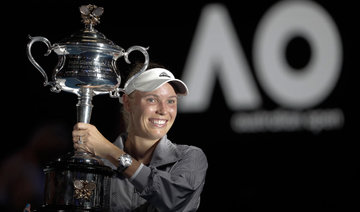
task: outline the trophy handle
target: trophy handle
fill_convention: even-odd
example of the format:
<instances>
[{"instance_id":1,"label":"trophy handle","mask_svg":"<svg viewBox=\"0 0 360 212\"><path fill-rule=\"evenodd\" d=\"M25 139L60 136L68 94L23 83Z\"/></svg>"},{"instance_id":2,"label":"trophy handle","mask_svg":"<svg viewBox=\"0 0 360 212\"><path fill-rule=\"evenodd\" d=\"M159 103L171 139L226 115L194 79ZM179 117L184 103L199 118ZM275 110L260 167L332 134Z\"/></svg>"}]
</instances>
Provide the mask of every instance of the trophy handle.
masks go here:
<instances>
[{"instance_id":1,"label":"trophy handle","mask_svg":"<svg viewBox=\"0 0 360 212\"><path fill-rule=\"evenodd\" d=\"M145 57L144 64L140 71L133 76L125 83L124 88L129 84L129 82L145 71L147 69L149 62L149 56L147 51L149 47L145 48L140 46L131 46L133 47L129 47L125 53L124 51L124 58L127 63L130 64L131 62L128 57L129 54L133 51L140 51L144 56ZM121 101L120 92L124 90L125 89L117 88L112 91L110 91L110 97L115 98L119 98L120 103Z\"/></svg>"},{"instance_id":2,"label":"trophy handle","mask_svg":"<svg viewBox=\"0 0 360 212\"><path fill-rule=\"evenodd\" d=\"M133 46L129 48L128 48L126 52L124 53L124 57L125 61L129 64L131 63L128 58L129 53L136 50L140 51L144 55L145 59L144 64L140 71L133 76L125 83L124 88L128 85L130 81L131 81L146 70L148 66L149 62L149 58L148 51L147 53L148 48L146 48L139 46Z\"/></svg>"},{"instance_id":3,"label":"trophy handle","mask_svg":"<svg viewBox=\"0 0 360 212\"><path fill-rule=\"evenodd\" d=\"M48 77L46 73L42 67L36 62L31 53L31 50L33 43L37 42L41 42L45 43L48 48L47 52L43 55L46 56L48 56L51 52L52 50L50 41L47 38L39 36L33 37L32 38L29 34L29 39L30 39L29 43L27 45L27 54L28 58L33 65L38 69L43 76L44 78L44 86L50 85L51 87L52 85L51 91L56 92L60 92L61 90L60 85L56 84L58 83L50 82L48 81Z\"/></svg>"}]
</instances>

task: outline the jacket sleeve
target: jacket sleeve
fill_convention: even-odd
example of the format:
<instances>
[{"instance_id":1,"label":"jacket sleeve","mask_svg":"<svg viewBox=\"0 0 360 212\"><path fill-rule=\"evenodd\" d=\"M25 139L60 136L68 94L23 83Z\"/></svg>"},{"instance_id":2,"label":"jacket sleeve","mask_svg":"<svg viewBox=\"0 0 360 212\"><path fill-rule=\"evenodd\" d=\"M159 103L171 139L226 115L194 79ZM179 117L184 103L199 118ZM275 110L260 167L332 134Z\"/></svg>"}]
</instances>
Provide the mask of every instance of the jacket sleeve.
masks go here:
<instances>
[{"instance_id":1,"label":"jacket sleeve","mask_svg":"<svg viewBox=\"0 0 360 212\"><path fill-rule=\"evenodd\" d=\"M182 159L176 162L169 172L159 170L154 167L143 166L137 175L132 181L136 189L140 194L144 198L160 211L196 211L200 202L200 197L205 181L206 172L208 165L206 157L202 150L198 148L193 148L187 151Z\"/></svg>"}]
</instances>

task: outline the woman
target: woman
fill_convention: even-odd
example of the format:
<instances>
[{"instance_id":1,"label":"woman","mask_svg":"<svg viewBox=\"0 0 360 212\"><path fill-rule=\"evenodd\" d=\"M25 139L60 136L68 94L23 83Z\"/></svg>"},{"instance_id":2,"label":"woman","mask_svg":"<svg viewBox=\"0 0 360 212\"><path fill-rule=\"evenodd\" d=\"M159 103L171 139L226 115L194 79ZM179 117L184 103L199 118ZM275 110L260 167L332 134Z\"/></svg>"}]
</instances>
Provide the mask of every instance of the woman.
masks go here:
<instances>
[{"instance_id":1,"label":"woman","mask_svg":"<svg viewBox=\"0 0 360 212\"><path fill-rule=\"evenodd\" d=\"M127 123L127 132L119 136L114 143L108 141L92 124L78 123L74 126L73 134L74 148L87 151L107 160L105 163L115 169L120 173L118 178L112 181L111 190L111 211L196 211L200 202L200 195L203 189L206 172L208 165L206 157L202 150L194 146L176 145L167 138L167 133L174 123L177 113L178 95L185 96L188 92L186 85L180 80L176 79L170 71L159 67L148 69L125 86L122 98L124 113Z\"/></svg>"}]
</instances>

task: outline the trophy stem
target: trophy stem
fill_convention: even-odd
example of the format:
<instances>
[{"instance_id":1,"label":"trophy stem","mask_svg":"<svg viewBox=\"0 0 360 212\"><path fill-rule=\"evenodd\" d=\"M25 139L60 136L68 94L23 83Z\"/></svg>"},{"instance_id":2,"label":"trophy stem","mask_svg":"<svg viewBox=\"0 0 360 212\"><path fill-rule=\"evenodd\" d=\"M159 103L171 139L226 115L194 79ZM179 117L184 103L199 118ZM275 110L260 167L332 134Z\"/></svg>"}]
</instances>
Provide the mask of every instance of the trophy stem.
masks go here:
<instances>
[{"instance_id":1,"label":"trophy stem","mask_svg":"<svg viewBox=\"0 0 360 212\"><path fill-rule=\"evenodd\" d=\"M90 123L91 115L93 106L92 104L92 100L94 93L93 94L93 89L88 87L81 87L81 88L79 91L78 102L76 106L77 106L77 121L80 122L86 123Z\"/></svg>"},{"instance_id":2,"label":"trophy stem","mask_svg":"<svg viewBox=\"0 0 360 212\"><path fill-rule=\"evenodd\" d=\"M79 122L86 123L90 123L91 115L93 106L92 101L93 96L95 95L92 88L84 86L82 86L79 90L78 102L76 106L77 106L77 121ZM96 164L102 164L99 157L96 156L89 152L88 152L81 150L76 150L73 157L80 161L84 160Z\"/></svg>"}]
</instances>

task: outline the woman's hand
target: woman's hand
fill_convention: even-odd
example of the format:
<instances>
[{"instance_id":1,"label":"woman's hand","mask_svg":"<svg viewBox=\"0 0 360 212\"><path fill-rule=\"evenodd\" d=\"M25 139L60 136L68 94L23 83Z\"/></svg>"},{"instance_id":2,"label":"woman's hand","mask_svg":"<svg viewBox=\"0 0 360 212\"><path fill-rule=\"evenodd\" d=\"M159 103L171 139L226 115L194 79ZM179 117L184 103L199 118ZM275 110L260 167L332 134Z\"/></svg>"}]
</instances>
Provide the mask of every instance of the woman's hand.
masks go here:
<instances>
[{"instance_id":1,"label":"woman's hand","mask_svg":"<svg viewBox=\"0 0 360 212\"><path fill-rule=\"evenodd\" d=\"M113 144L104 137L98 130L94 125L83 123L78 123L74 126L73 130L72 135L73 136L74 148L78 150L84 150L84 151L92 153L102 158L106 158L108 153L112 150L110 149L113 148Z\"/></svg>"}]
</instances>

